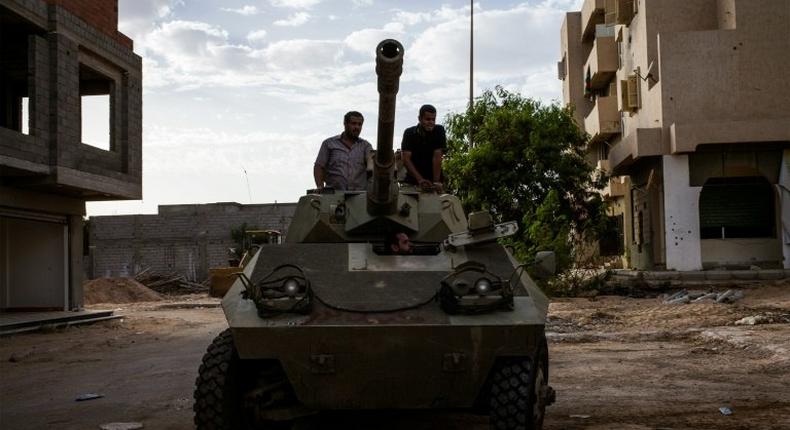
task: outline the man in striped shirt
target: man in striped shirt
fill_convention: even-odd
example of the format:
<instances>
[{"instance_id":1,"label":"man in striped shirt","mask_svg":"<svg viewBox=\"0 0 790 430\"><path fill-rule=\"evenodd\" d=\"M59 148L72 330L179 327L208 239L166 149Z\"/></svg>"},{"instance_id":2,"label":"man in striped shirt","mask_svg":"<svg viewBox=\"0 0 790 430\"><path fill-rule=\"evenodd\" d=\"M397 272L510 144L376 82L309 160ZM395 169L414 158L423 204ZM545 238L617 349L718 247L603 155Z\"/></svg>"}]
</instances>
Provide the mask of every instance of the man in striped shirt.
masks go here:
<instances>
[{"instance_id":1,"label":"man in striped shirt","mask_svg":"<svg viewBox=\"0 0 790 430\"><path fill-rule=\"evenodd\" d=\"M323 141L314 165L314 180L318 189L330 187L339 190L346 190L353 191L366 189L367 183L367 177L366 166L368 155L372 150L372 145L367 141L359 137L364 120L362 113L351 111L344 115L344 131L339 135L331 137Z\"/></svg>"}]
</instances>

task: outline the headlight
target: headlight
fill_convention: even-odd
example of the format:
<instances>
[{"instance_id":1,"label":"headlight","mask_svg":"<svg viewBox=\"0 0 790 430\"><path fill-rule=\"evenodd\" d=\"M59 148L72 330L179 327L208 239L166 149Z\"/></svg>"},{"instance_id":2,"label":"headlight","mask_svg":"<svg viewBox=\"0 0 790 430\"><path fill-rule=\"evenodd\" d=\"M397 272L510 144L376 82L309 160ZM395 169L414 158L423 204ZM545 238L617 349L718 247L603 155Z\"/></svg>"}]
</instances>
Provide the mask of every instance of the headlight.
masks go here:
<instances>
[{"instance_id":1,"label":"headlight","mask_svg":"<svg viewBox=\"0 0 790 430\"><path fill-rule=\"evenodd\" d=\"M489 291L491 291L492 284L489 280L485 278L481 278L476 282L475 287L476 292L481 296L485 296Z\"/></svg>"},{"instance_id":2,"label":"headlight","mask_svg":"<svg viewBox=\"0 0 790 430\"><path fill-rule=\"evenodd\" d=\"M301 288L299 283L296 279L290 278L284 282L283 287L285 294L291 297L296 296L299 292Z\"/></svg>"}]
</instances>

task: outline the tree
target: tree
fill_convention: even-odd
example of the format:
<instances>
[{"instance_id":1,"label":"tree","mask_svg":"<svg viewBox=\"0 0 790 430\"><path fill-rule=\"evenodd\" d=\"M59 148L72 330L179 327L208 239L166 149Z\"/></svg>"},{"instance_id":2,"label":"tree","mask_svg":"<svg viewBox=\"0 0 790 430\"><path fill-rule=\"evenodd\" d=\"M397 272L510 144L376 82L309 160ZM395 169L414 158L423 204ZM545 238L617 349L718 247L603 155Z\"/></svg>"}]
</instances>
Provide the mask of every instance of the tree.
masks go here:
<instances>
[{"instance_id":1,"label":"tree","mask_svg":"<svg viewBox=\"0 0 790 430\"><path fill-rule=\"evenodd\" d=\"M495 91L488 90L477 98L472 109L466 113L450 114L447 119L448 147L443 168L448 188L459 196L467 210L488 209L497 222L512 220L519 222L519 232L507 243L514 247L517 258L526 262L537 250L552 250L556 252L560 271L571 266L573 255L573 245L576 240L594 238L605 222L605 206L598 192L606 180L585 159L586 136L574 123L571 110L541 103L497 87ZM474 145L470 148L469 139L471 129Z\"/></svg>"}]
</instances>

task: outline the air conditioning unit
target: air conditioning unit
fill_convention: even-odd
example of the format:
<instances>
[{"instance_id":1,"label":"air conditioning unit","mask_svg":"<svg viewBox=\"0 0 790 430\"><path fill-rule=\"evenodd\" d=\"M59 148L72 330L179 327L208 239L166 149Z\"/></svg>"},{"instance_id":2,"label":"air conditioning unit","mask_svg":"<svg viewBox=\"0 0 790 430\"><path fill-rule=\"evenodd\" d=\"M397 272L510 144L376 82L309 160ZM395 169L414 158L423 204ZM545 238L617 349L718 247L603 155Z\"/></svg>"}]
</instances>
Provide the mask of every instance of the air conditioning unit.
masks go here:
<instances>
[{"instance_id":1,"label":"air conditioning unit","mask_svg":"<svg viewBox=\"0 0 790 430\"><path fill-rule=\"evenodd\" d=\"M564 81L566 77L566 57L563 57L562 61L557 62L557 67L558 79Z\"/></svg>"}]
</instances>

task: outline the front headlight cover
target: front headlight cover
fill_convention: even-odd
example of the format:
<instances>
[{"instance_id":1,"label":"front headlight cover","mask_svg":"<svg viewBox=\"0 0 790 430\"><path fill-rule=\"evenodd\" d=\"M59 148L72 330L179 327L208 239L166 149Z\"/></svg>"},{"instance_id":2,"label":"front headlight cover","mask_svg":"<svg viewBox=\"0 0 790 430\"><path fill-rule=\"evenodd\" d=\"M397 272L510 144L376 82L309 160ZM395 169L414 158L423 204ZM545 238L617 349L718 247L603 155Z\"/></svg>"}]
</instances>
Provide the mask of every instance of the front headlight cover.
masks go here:
<instances>
[{"instance_id":1,"label":"front headlight cover","mask_svg":"<svg viewBox=\"0 0 790 430\"><path fill-rule=\"evenodd\" d=\"M243 298L253 300L258 310L259 316L263 318L285 313L309 314L312 310L313 293L309 281L300 267L290 264L285 264L275 268L267 275L254 284L242 273L238 274L246 290L242 294Z\"/></svg>"},{"instance_id":2,"label":"front headlight cover","mask_svg":"<svg viewBox=\"0 0 790 430\"><path fill-rule=\"evenodd\" d=\"M440 305L447 314L476 314L492 312L498 310L513 310L513 291L509 282L504 281L499 277L486 269L485 265L475 262L467 262L457 267L455 271L442 279L439 294Z\"/></svg>"}]
</instances>

